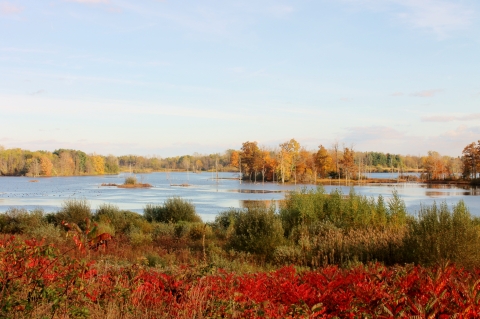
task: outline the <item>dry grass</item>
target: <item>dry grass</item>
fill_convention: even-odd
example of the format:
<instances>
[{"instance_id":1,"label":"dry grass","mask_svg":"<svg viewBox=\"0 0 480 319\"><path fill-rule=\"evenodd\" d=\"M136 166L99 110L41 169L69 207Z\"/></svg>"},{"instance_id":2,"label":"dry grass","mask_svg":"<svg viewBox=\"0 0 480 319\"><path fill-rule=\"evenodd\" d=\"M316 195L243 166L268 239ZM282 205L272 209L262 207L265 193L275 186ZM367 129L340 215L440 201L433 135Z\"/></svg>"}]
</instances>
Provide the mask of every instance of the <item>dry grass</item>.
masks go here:
<instances>
[{"instance_id":1,"label":"dry grass","mask_svg":"<svg viewBox=\"0 0 480 319\"><path fill-rule=\"evenodd\" d=\"M139 183L135 184L125 184L117 185L118 188L149 188L154 187L150 184L146 183Z\"/></svg>"}]
</instances>

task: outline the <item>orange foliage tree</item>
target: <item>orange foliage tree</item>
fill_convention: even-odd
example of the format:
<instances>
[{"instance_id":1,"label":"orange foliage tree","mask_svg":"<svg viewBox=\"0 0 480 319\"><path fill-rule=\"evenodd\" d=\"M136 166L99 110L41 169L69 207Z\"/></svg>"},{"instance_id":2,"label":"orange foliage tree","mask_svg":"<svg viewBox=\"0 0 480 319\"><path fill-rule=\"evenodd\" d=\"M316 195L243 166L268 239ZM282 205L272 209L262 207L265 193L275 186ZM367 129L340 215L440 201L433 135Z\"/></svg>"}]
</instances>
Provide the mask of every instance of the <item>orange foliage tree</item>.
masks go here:
<instances>
[{"instance_id":1,"label":"orange foliage tree","mask_svg":"<svg viewBox=\"0 0 480 319\"><path fill-rule=\"evenodd\" d=\"M422 158L423 165L426 171L428 179L433 180L444 179L448 175L448 171L444 161L440 154L435 151L429 151L427 156Z\"/></svg>"},{"instance_id":2,"label":"orange foliage tree","mask_svg":"<svg viewBox=\"0 0 480 319\"><path fill-rule=\"evenodd\" d=\"M42 175L46 176L50 176L52 175L52 171L53 165L51 161L48 157L44 155L40 159L41 176Z\"/></svg>"},{"instance_id":3,"label":"orange foliage tree","mask_svg":"<svg viewBox=\"0 0 480 319\"><path fill-rule=\"evenodd\" d=\"M239 168L239 162L240 158L239 156L239 152L235 151L234 150L231 154L230 163L231 166Z\"/></svg>"},{"instance_id":4,"label":"orange foliage tree","mask_svg":"<svg viewBox=\"0 0 480 319\"><path fill-rule=\"evenodd\" d=\"M319 175L323 178L327 177L329 171L335 170L334 169L333 164L333 160L326 148L322 145L320 145L318 150L316 154L314 154L315 158L315 164L318 170Z\"/></svg>"},{"instance_id":5,"label":"orange foliage tree","mask_svg":"<svg viewBox=\"0 0 480 319\"><path fill-rule=\"evenodd\" d=\"M480 170L480 139L477 144L473 143L470 144L465 147L462 153L462 157L463 175L465 178L469 178L473 179L477 178L478 174Z\"/></svg>"}]
</instances>

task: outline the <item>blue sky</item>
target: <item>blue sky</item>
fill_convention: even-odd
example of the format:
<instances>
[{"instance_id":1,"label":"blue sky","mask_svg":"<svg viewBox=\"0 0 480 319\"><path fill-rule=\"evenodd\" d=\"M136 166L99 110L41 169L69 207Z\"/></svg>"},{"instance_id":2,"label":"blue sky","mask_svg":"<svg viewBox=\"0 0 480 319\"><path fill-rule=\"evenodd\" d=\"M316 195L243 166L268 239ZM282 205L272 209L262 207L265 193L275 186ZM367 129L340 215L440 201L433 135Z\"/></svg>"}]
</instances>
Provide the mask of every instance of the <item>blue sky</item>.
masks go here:
<instances>
[{"instance_id":1,"label":"blue sky","mask_svg":"<svg viewBox=\"0 0 480 319\"><path fill-rule=\"evenodd\" d=\"M434 150L446 155L459 156L465 144L480 140L480 2L472 0L382 0L250 1L64 0L35 1L0 0L0 145L34 150L43 149L71 148L104 154L174 155L217 152L240 147L243 141L258 141L260 145L275 146L293 137L310 150L321 144L329 147L336 141L360 151L379 151L418 155Z\"/></svg>"}]
</instances>

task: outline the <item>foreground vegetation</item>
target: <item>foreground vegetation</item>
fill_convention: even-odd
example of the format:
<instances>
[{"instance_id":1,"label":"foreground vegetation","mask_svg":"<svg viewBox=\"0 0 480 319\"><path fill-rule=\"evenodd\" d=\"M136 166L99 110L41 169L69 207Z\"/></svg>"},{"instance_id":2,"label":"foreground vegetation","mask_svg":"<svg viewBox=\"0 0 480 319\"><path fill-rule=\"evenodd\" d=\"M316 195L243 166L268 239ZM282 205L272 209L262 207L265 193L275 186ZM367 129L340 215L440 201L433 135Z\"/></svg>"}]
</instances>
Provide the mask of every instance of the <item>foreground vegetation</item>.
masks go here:
<instances>
[{"instance_id":1,"label":"foreground vegetation","mask_svg":"<svg viewBox=\"0 0 480 319\"><path fill-rule=\"evenodd\" d=\"M46 214L40 210L29 211L13 208L0 216L0 303L0 317L13 318L133 318L137 317L156 318L254 318L258 317L277 318L296 317L313 318L354 317L457 316L474 319L480 310L480 221L470 214L462 201L450 207L444 203L425 206L414 216L407 214L404 203L395 192L390 199L363 197L352 192L347 195L337 191L328 194L322 189L290 193L281 207L258 205L242 209L231 209L219 214L213 223L203 223L190 202L174 196L162 204L146 206L143 215L119 209L112 205L103 205L93 212L87 200L77 199L66 201L57 213ZM113 235L107 247L95 239L103 234Z\"/></svg>"}]
</instances>

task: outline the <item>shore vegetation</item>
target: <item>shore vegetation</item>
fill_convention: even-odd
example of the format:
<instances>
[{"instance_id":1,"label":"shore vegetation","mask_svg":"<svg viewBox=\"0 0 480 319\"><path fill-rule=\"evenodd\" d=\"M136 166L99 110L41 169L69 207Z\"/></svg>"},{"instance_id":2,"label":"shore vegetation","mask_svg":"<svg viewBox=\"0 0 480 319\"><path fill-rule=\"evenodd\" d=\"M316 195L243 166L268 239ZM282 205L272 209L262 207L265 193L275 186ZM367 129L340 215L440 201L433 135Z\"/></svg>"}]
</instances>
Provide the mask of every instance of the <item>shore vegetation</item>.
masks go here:
<instances>
[{"instance_id":1,"label":"shore vegetation","mask_svg":"<svg viewBox=\"0 0 480 319\"><path fill-rule=\"evenodd\" d=\"M480 220L471 214L462 201L450 206L443 202L422 206L416 214L407 214L404 203L395 192L387 199L362 196L352 190L348 195L336 190L329 193L321 188L291 192L279 206L256 204L240 209L229 209L222 212L211 222L202 222L191 202L178 197L169 198L163 203L146 205L142 214L121 209L111 204L103 204L94 210L86 199L67 200L59 211L50 214L38 209L30 211L20 208L12 208L0 215L0 318L139 318L209 318L214 317L237 318L329 318L354 316L381 317L450 317L474 318L479 313L480 279Z\"/></svg>"}]
</instances>

